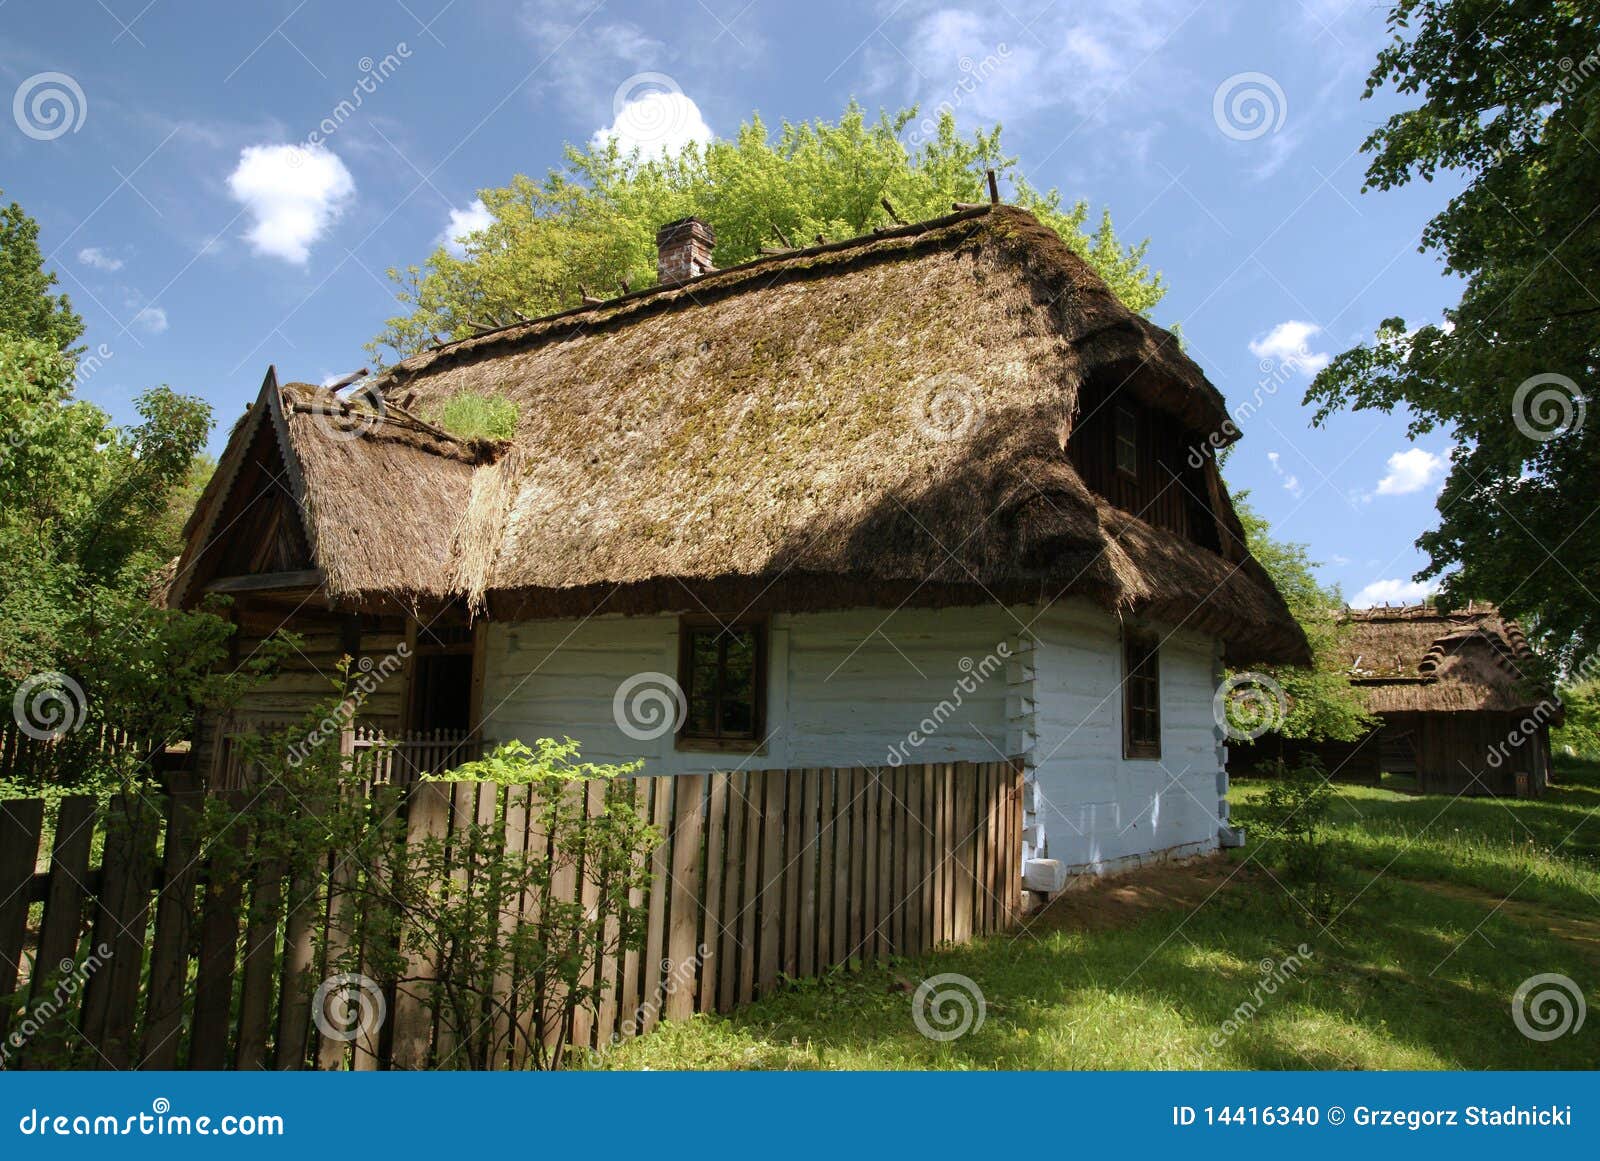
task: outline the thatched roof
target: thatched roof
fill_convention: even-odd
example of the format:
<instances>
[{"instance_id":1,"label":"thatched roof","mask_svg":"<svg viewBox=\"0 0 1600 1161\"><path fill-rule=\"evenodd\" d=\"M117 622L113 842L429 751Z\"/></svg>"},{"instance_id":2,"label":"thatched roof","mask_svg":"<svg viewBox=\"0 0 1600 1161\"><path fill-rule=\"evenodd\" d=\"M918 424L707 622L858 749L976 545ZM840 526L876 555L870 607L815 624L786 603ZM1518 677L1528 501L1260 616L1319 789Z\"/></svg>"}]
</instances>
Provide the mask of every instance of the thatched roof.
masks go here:
<instances>
[{"instance_id":1,"label":"thatched roof","mask_svg":"<svg viewBox=\"0 0 1600 1161\"><path fill-rule=\"evenodd\" d=\"M297 510L310 559L323 574L323 586L329 594L384 592L401 601L433 598L449 591L452 581L453 530L470 501L475 469L489 462L500 448L484 441L460 441L426 424L398 414L379 415L308 383L290 383L280 388L271 370L257 399L235 425L227 449L185 528L186 550L173 566L167 599L176 605L190 600L208 578L205 557L225 546L229 536L247 535L255 525L241 509L241 475L264 457L271 486L262 491Z\"/></svg>"},{"instance_id":2,"label":"thatched roof","mask_svg":"<svg viewBox=\"0 0 1600 1161\"><path fill-rule=\"evenodd\" d=\"M990 207L775 257L443 345L399 363L373 384L393 406L422 415L462 392L512 400L518 407L517 433L503 454L384 438L394 413L370 435L329 447L301 440L290 412L289 437L304 462L318 554L334 594L354 598L406 589L534 615L697 607L707 593L744 603L756 594L782 608L1027 601L1079 592L1118 612L1143 612L1222 635L1234 660L1304 660L1305 640L1265 573L1242 551L1242 535L1212 463L1205 467L1224 542L1219 555L1120 511L1087 488L1064 454L1084 383L1130 392L1195 436L1231 431L1222 398L1170 334L1131 313L1055 233L1019 209ZM338 495L317 498L326 479Z\"/></svg>"},{"instance_id":3,"label":"thatched roof","mask_svg":"<svg viewBox=\"0 0 1600 1161\"><path fill-rule=\"evenodd\" d=\"M1442 611L1426 605L1349 611L1345 647L1352 681L1362 692L1369 709L1374 713L1491 711L1515 713L1530 709L1554 697L1538 683L1533 655L1517 622L1502 616L1494 606L1474 603L1465 610Z\"/></svg>"}]
</instances>

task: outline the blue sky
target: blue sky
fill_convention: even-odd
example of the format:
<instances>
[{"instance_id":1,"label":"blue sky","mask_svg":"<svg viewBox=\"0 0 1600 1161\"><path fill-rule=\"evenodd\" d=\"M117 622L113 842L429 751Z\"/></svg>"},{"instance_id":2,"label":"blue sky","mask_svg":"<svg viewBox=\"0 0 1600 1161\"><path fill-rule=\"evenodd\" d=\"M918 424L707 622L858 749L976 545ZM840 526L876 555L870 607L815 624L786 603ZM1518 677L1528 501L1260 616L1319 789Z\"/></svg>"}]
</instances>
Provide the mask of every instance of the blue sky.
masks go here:
<instances>
[{"instance_id":1,"label":"blue sky","mask_svg":"<svg viewBox=\"0 0 1600 1161\"><path fill-rule=\"evenodd\" d=\"M1409 442L1404 416L1346 415L1317 430L1299 401L1311 372L1392 315L1433 321L1459 294L1433 257L1416 253L1419 231L1455 186L1447 180L1397 192L1362 194L1362 139L1395 106L1391 98L1359 99L1384 31L1384 8L1368 0L987 0L979 5L698 0L674 4L438 0L225 4L156 0L10 0L0 8L0 95L12 94L12 121L0 121L0 186L41 222L41 245L87 325L92 359L79 392L126 419L140 390L162 382L212 401L219 421L214 450L272 362L286 379L326 379L364 365L363 346L395 309L386 269L422 260L454 223L470 223L476 191L555 164L563 142L637 131L662 112L680 135L729 134L755 109L769 122L835 116L852 95L871 108L950 103L965 126L1003 122L1007 145L1032 183L1111 209L1125 239L1151 238L1149 257L1171 287L1155 318L1181 327L1190 351L1233 404L1254 408L1226 472L1287 538L1304 541L1350 599L1416 599L1414 538L1429 525L1451 445L1443 432Z\"/></svg>"}]
</instances>

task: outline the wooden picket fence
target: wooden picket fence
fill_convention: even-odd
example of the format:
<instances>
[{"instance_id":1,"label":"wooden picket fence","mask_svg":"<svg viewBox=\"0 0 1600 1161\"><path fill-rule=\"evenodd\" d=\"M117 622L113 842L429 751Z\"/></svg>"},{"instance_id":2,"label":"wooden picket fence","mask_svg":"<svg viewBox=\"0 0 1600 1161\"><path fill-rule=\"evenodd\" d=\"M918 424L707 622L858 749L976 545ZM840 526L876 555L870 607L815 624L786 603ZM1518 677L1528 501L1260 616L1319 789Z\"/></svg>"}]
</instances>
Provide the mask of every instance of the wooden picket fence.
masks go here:
<instances>
[{"instance_id":1,"label":"wooden picket fence","mask_svg":"<svg viewBox=\"0 0 1600 1161\"><path fill-rule=\"evenodd\" d=\"M59 738L34 736L23 729L21 724L9 715L0 724L0 782L16 785L44 785L69 781L84 774L85 768L97 761L130 754L137 764L160 754L156 743L100 723L70 729Z\"/></svg>"},{"instance_id":2,"label":"wooden picket fence","mask_svg":"<svg viewBox=\"0 0 1600 1161\"><path fill-rule=\"evenodd\" d=\"M415 983L437 968L411 948L406 987L386 982L384 1027L349 1039L320 1036L311 1010L314 985L334 970L317 955L341 872L335 856L320 885L289 881L269 860L224 860L197 849L195 819L202 792L179 787L158 812L68 796L50 811L40 799L0 802L0 996L16 993L0 1014L0 1040L26 1022L21 1047L0 1060L4 1067L51 1067L63 1046L75 1066L120 1068L461 1068L450 1034L419 999ZM813 769L636 778L620 788L588 783L588 812L599 813L607 794L628 793L664 838L649 855L648 924L643 944L599 959L594 968L603 998L595 1008L568 1006L528 1033L539 1040L600 1048L697 1012L727 1012L783 985L845 964L924 951L1007 929L1021 908L1022 766L1012 762L869 769ZM529 831L529 788L472 783L422 783L409 789L381 788L405 812L407 842L448 836L484 820L504 821L509 848L534 851L541 837ZM579 868L569 868L553 887L561 898L593 904L600 890ZM229 844L248 850L252 800L232 791L238 827ZM487 1063L492 1068L525 1063L514 1050ZM52 835L47 871L37 866L45 833ZM62 973L81 984L63 1000Z\"/></svg>"},{"instance_id":3,"label":"wooden picket fence","mask_svg":"<svg viewBox=\"0 0 1600 1161\"><path fill-rule=\"evenodd\" d=\"M372 784L409 786L425 774L437 774L482 757L486 747L478 732L461 730L391 731L363 723L348 725L341 733L341 752L359 756ZM238 733L246 731L267 736L289 728L304 728L299 719L253 718L247 722L229 721L224 724L224 732L214 758L214 766L208 774L208 784L214 789L229 791L247 789L254 781L235 740Z\"/></svg>"}]
</instances>

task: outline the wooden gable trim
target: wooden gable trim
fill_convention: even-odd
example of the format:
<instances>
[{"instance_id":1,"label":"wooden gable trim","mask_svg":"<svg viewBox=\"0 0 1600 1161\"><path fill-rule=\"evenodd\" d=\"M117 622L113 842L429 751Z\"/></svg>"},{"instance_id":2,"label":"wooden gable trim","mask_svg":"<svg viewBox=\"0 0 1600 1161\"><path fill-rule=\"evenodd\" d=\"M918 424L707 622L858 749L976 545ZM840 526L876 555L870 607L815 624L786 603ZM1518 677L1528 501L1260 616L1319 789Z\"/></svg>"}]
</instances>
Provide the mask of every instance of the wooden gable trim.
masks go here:
<instances>
[{"instance_id":1,"label":"wooden gable trim","mask_svg":"<svg viewBox=\"0 0 1600 1161\"><path fill-rule=\"evenodd\" d=\"M226 528L218 532L217 526L245 466L249 463L251 450L267 417L271 420L278 449L288 475L304 540L315 562L316 543L303 515L306 493L304 474L289 440L275 368L269 365L257 398L231 438L186 527L186 541L167 604L178 608L195 595L195 572L215 546L216 535L226 535Z\"/></svg>"}]
</instances>

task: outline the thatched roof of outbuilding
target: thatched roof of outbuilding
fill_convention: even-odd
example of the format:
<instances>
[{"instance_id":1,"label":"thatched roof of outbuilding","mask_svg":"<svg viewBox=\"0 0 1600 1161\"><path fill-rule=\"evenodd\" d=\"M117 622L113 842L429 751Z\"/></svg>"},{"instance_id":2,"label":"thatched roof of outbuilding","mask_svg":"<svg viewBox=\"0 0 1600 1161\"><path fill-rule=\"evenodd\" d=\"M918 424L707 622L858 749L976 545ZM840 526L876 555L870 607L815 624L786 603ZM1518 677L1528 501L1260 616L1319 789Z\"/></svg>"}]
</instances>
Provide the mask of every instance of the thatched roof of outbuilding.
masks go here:
<instances>
[{"instance_id":1,"label":"thatched roof of outbuilding","mask_svg":"<svg viewBox=\"0 0 1600 1161\"><path fill-rule=\"evenodd\" d=\"M1495 606L1475 603L1464 610L1443 611L1427 605L1350 610L1345 645L1352 681L1363 694L1369 710L1380 715L1413 712L1521 712L1555 699L1538 681L1535 658L1517 622L1502 615Z\"/></svg>"},{"instance_id":2,"label":"thatched roof of outbuilding","mask_svg":"<svg viewBox=\"0 0 1600 1161\"><path fill-rule=\"evenodd\" d=\"M304 464L315 548L332 593L348 598L421 591L530 615L688 608L721 594L738 609L756 597L785 608L1030 601L1080 593L1115 611L1146 614L1223 636L1235 662L1305 660L1305 640L1264 571L1251 559L1213 463L1205 468L1222 529L1219 555L1117 509L1086 487L1064 453L1087 382L1128 391L1202 441L1234 438L1222 398L1172 336L1132 313L1054 232L1020 209L989 207L778 256L447 344L402 361L372 384L405 416L424 414L462 392L512 400L518 407L516 435L503 450L388 433L396 413L357 440L302 439L293 403L285 409L289 440Z\"/></svg>"}]
</instances>

